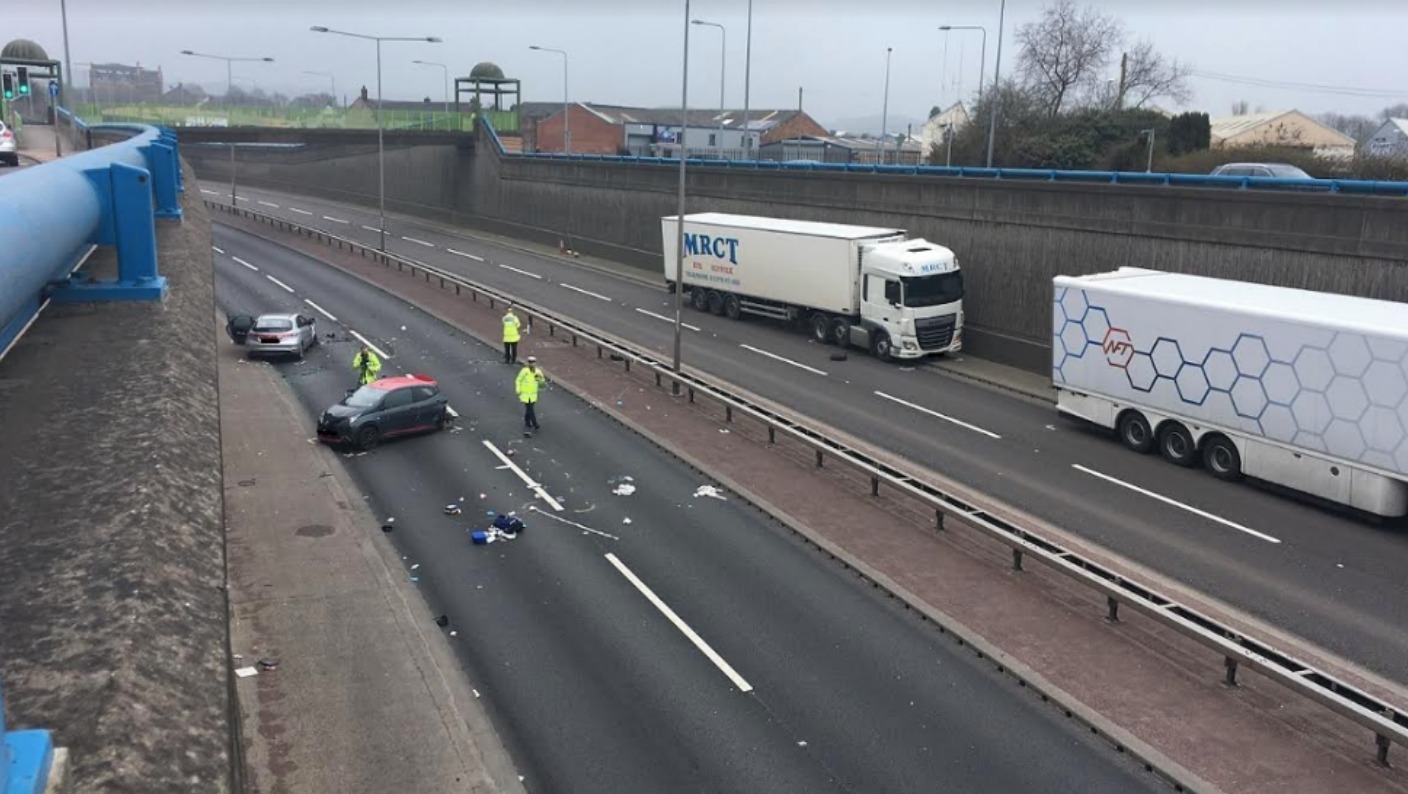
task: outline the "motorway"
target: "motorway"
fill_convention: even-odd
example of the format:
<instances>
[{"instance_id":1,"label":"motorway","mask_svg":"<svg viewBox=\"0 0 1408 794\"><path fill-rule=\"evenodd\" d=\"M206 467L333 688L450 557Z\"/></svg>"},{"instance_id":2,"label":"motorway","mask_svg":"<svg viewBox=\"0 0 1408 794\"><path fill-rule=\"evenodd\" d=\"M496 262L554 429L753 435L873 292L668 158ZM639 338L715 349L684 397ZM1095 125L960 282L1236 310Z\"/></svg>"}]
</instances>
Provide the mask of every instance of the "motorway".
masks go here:
<instances>
[{"instance_id":1,"label":"motorway","mask_svg":"<svg viewBox=\"0 0 1408 794\"><path fill-rule=\"evenodd\" d=\"M385 444L369 454L340 457L392 531L392 539L435 614L444 613L478 693L486 700L532 791L932 791L936 784L955 791L1125 792L1162 790L1161 783L889 600L878 596L732 495L700 496L701 476L568 393L548 387L540 404L541 433L524 439L510 368L496 351L397 299L325 265L241 231L215 226L217 300L226 312L298 311L316 318L325 341L302 362L275 363L308 414L309 435L317 412L339 399L355 378L350 366L360 336L385 353L383 375L419 371L436 376L460 417L456 430ZM465 529L484 526L493 510L518 512L529 526L516 540L471 546ZM447 503L463 504L463 515L445 515Z\"/></svg>"},{"instance_id":2,"label":"motorway","mask_svg":"<svg viewBox=\"0 0 1408 794\"><path fill-rule=\"evenodd\" d=\"M1053 408L915 367L887 365L855 350L844 363L828 360L834 349L811 342L807 335L761 320L737 322L687 309L683 355L692 366L912 460L1219 599L1395 681L1408 684L1408 634L1402 631L1401 615L1408 610L1408 536L1394 528L1378 527L1253 486L1219 482L1197 469L1184 469L1124 450L1107 435L1059 420ZM661 287L448 232L436 225L397 217L388 223L388 250L467 276L667 355L673 346L672 299ZM239 205L371 244L379 239L375 212L326 201L259 190L243 190ZM202 188L208 198L229 200L213 183Z\"/></svg>"}]
</instances>

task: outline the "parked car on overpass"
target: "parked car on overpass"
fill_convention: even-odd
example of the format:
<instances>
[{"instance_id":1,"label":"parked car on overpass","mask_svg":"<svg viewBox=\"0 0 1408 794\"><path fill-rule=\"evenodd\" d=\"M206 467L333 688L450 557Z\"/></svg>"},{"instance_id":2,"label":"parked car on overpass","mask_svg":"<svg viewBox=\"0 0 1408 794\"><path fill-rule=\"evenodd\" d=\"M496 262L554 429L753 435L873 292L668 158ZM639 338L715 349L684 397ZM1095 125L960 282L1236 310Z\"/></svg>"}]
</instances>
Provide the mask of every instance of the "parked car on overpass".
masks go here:
<instances>
[{"instance_id":1,"label":"parked car on overpass","mask_svg":"<svg viewBox=\"0 0 1408 794\"><path fill-rule=\"evenodd\" d=\"M19 164L18 143L15 134L4 122L0 120L0 162L16 168Z\"/></svg>"}]
</instances>

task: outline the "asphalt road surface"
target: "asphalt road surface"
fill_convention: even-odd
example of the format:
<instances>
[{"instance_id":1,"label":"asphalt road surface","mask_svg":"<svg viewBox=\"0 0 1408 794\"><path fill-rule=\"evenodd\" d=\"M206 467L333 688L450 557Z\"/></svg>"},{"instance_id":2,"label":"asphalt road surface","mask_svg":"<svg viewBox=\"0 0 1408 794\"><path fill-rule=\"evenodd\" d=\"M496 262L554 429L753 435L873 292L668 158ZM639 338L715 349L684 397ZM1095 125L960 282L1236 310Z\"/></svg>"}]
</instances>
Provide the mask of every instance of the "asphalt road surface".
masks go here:
<instances>
[{"instance_id":1,"label":"asphalt road surface","mask_svg":"<svg viewBox=\"0 0 1408 794\"><path fill-rule=\"evenodd\" d=\"M376 510L391 522L393 539L435 614L446 614L459 652L533 791L612 792L706 791L773 792L869 791L1120 792L1164 790L1164 785L915 618L815 554L733 495L696 495L701 476L560 389L546 388L540 403L541 432L524 439L511 368L491 349L398 300L313 260L235 230L215 227L217 298L226 312L299 311L316 317L325 341L302 362L275 363L312 419L356 380L350 364L361 337L384 352L383 374L421 372L437 376L459 418L457 430L384 444L369 454L342 458ZM529 525L517 539L475 547L465 531L486 525L492 511L516 511ZM463 505L461 516L443 514L450 503Z\"/></svg>"},{"instance_id":2,"label":"asphalt road surface","mask_svg":"<svg viewBox=\"0 0 1408 794\"><path fill-rule=\"evenodd\" d=\"M1378 527L1247 484L1218 482L1199 469L1184 469L1124 450L1109 435L1058 419L1054 409L917 367L885 364L855 350L844 363L828 360L833 348L813 343L806 335L764 320L733 321L685 308L684 355L691 365L911 459L1237 607L1396 681L1408 683L1408 638L1400 618L1408 609L1408 535L1399 527ZM666 355L673 349L673 297L657 286L457 235L405 219L388 220L388 248L530 300ZM260 190L241 190L239 205L369 243L379 240L377 213L329 202ZM229 201L212 183L202 189L208 198Z\"/></svg>"}]
</instances>

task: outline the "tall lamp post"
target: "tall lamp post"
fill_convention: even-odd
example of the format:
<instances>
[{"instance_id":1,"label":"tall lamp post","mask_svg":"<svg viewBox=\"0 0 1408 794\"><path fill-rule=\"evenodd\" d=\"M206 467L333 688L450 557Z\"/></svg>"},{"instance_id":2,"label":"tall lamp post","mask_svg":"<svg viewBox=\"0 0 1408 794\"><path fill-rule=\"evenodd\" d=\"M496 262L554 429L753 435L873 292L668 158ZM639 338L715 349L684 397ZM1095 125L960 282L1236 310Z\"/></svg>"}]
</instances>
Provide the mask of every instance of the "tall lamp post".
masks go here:
<instances>
[{"instance_id":1,"label":"tall lamp post","mask_svg":"<svg viewBox=\"0 0 1408 794\"><path fill-rule=\"evenodd\" d=\"M327 77L330 82L330 95L333 100L333 104L335 107L339 106L339 102L335 86L335 74L327 72L303 70L303 74Z\"/></svg>"},{"instance_id":2,"label":"tall lamp post","mask_svg":"<svg viewBox=\"0 0 1408 794\"><path fill-rule=\"evenodd\" d=\"M60 104L68 103L69 94L67 90L71 87L72 75L72 65L70 61L70 53L66 6L66 0L60 0L65 65L63 79L60 86L61 92ZM56 125L57 123L57 111L56 113Z\"/></svg>"},{"instance_id":3,"label":"tall lamp post","mask_svg":"<svg viewBox=\"0 0 1408 794\"><path fill-rule=\"evenodd\" d=\"M742 124L744 134L745 146L751 149L751 135L749 130L751 66L751 43L752 21L753 0L748 0L747 13L747 28L745 50L745 91ZM757 159L756 153L752 153L752 158Z\"/></svg>"},{"instance_id":4,"label":"tall lamp post","mask_svg":"<svg viewBox=\"0 0 1408 794\"><path fill-rule=\"evenodd\" d=\"M969 25L957 26L944 25L937 28L941 31L980 31L982 34L982 41L980 59L980 78L978 88L979 103L982 99L985 74L986 52L986 42L987 36L985 27Z\"/></svg>"},{"instance_id":5,"label":"tall lamp post","mask_svg":"<svg viewBox=\"0 0 1408 794\"><path fill-rule=\"evenodd\" d=\"M379 213L380 251L386 252L384 132L383 117L381 54L382 42L413 42L440 43L441 39L437 37L383 37L354 33L331 29L324 26L312 26L310 31L346 36L375 42L376 50L377 85L376 117L378 137Z\"/></svg>"},{"instance_id":6,"label":"tall lamp post","mask_svg":"<svg viewBox=\"0 0 1408 794\"><path fill-rule=\"evenodd\" d=\"M442 71L444 76L443 96L444 100L444 112L449 113L449 102L448 98L449 90L449 71L447 65L440 63L421 60L413 60L412 63L418 65L439 67Z\"/></svg>"},{"instance_id":7,"label":"tall lamp post","mask_svg":"<svg viewBox=\"0 0 1408 794\"><path fill-rule=\"evenodd\" d=\"M887 136L888 106L888 100L890 80L890 74L892 47L887 47L886 54L886 65L884 89L884 95L882 111L882 128L879 141L879 145L880 163L883 164L884 158L885 140Z\"/></svg>"},{"instance_id":8,"label":"tall lamp post","mask_svg":"<svg viewBox=\"0 0 1408 794\"><path fill-rule=\"evenodd\" d=\"M233 62L274 62L273 57L238 57L199 53L189 50L182 50L181 54L192 57L197 57L224 61L227 68L227 83L224 102L228 113L230 106L230 95L233 81L232 66ZM233 139L230 144L231 186L231 206L235 205L237 201L236 170L236 147Z\"/></svg>"},{"instance_id":9,"label":"tall lamp post","mask_svg":"<svg viewBox=\"0 0 1408 794\"><path fill-rule=\"evenodd\" d=\"M995 132L1001 95L1000 88L1000 71L1003 31L1005 20L1005 0L1001 0L995 69L991 107L990 124L986 161L986 168L992 168L995 142Z\"/></svg>"},{"instance_id":10,"label":"tall lamp post","mask_svg":"<svg viewBox=\"0 0 1408 794\"><path fill-rule=\"evenodd\" d=\"M726 29L722 24L696 19L692 19L691 24L701 26L717 27L721 32L721 45L720 106L718 144L720 158L723 159L725 122L725 94L726 38Z\"/></svg>"},{"instance_id":11,"label":"tall lamp post","mask_svg":"<svg viewBox=\"0 0 1408 794\"><path fill-rule=\"evenodd\" d=\"M568 66L568 54L565 50L530 45L530 50L560 54L563 60L563 90L564 94L563 105L563 119L564 153L571 154L570 116L569 111Z\"/></svg>"},{"instance_id":12,"label":"tall lamp post","mask_svg":"<svg viewBox=\"0 0 1408 794\"><path fill-rule=\"evenodd\" d=\"M685 146L685 136L688 126L688 70L690 11L690 0L684 0L684 37L683 48L681 122L678 151L679 155L677 225L677 253L675 287L675 320L673 354L673 370L681 373L683 274L683 263L685 255L684 221L685 211L687 150ZM678 394L679 382L675 380L674 391Z\"/></svg>"}]
</instances>

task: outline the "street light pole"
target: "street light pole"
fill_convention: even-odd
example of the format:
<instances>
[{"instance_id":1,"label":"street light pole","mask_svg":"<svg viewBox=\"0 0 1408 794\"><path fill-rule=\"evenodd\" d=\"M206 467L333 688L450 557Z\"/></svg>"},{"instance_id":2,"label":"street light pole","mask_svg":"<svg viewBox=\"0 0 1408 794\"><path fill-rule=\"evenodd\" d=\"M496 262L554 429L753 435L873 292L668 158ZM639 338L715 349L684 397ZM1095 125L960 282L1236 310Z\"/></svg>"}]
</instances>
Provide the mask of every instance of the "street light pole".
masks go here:
<instances>
[{"instance_id":1,"label":"street light pole","mask_svg":"<svg viewBox=\"0 0 1408 794\"><path fill-rule=\"evenodd\" d=\"M1148 149L1146 169L1146 173L1152 172L1152 160L1154 152L1155 140L1156 132L1155 128L1149 128L1141 131L1148 136Z\"/></svg>"},{"instance_id":2,"label":"street light pole","mask_svg":"<svg viewBox=\"0 0 1408 794\"><path fill-rule=\"evenodd\" d=\"M679 151L677 226L677 253L675 287L675 316L673 369L678 374L682 369L681 356L682 336L683 262L685 253L684 223L686 191L686 170L687 150L685 146L685 136L688 126L688 68L690 13L690 0L684 0L684 37L682 79L681 123ZM679 382L675 380L674 393L678 394Z\"/></svg>"},{"instance_id":3,"label":"street light pole","mask_svg":"<svg viewBox=\"0 0 1408 794\"><path fill-rule=\"evenodd\" d=\"M717 142L720 158L723 160L725 123L725 90L726 82L725 78L726 56L726 28L721 24L696 19L691 20L691 24L718 28L721 32L721 58L719 130Z\"/></svg>"},{"instance_id":4,"label":"street light pole","mask_svg":"<svg viewBox=\"0 0 1408 794\"><path fill-rule=\"evenodd\" d=\"M542 47L535 45L530 45L531 50L560 54L563 59L563 85L564 97L563 101L564 153L569 155L571 152L570 112L568 74L568 54L565 50Z\"/></svg>"},{"instance_id":5,"label":"street light pole","mask_svg":"<svg viewBox=\"0 0 1408 794\"><path fill-rule=\"evenodd\" d=\"M437 37L379 37L331 29L324 26L314 26L309 29L314 32L326 33L373 41L376 47L377 85L377 96L375 114L378 135L379 213L379 234L380 238L379 251L386 252L385 183L384 137L381 56L381 45L383 41L441 43L441 39Z\"/></svg>"},{"instance_id":6,"label":"street light pole","mask_svg":"<svg viewBox=\"0 0 1408 794\"><path fill-rule=\"evenodd\" d=\"M980 79L978 89L978 102L982 101L985 76L986 52L986 43L987 37L986 28L982 26L964 25L966 26L955 26L945 25L938 28L942 31L965 30L976 30L981 32L982 36L982 41L980 57Z\"/></svg>"},{"instance_id":7,"label":"street light pole","mask_svg":"<svg viewBox=\"0 0 1408 794\"><path fill-rule=\"evenodd\" d=\"M986 168L992 168L995 142L995 132L1001 95L1000 86L1000 68L1003 36L1005 21L1005 0L1001 0L995 71L991 108L990 125L986 161Z\"/></svg>"},{"instance_id":8,"label":"street light pole","mask_svg":"<svg viewBox=\"0 0 1408 794\"><path fill-rule=\"evenodd\" d=\"M751 43L752 21L753 0L748 0L746 41L745 50L745 91L742 123L744 132L745 148L752 150L749 127L751 67ZM750 152L754 160L757 156L755 152Z\"/></svg>"},{"instance_id":9,"label":"street light pole","mask_svg":"<svg viewBox=\"0 0 1408 794\"><path fill-rule=\"evenodd\" d=\"M64 76L60 83L61 99L61 104L68 102L68 90L71 86L72 76L72 65L70 59L69 37L66 10L66 0L60 0L65 64L64 69ZM56 126L57 124L57 110L56 115Z\"/></svg>"},{"instance_id":10,"label":"street light pole","mask_svg":"<svg viewBox=\"0 0 1408 794\"><path fill-rule=\"evenodd\" d=\"M883 165L884 157L885 139L887 135L888 107L888 99L890 80L890 72L892 47L887 47L886 54L886 65L884 95L882 114L882 129L879 142L879 160Z\"/></svg>"},{"instance_id":11,"label":"street light pole","mask_svg":"<svg viewBox=\"0 0 1408 794\"><path fill-rule=\"evenodd\" d=\"M431 66L435 66L441 68L444 75L444 85L443 89L444 105L444 112L449 113L449 102L448 98L449 90L449 75L448 66L444 64L419 60L413 60L412 64Z\"/></svg>"},{"instance_id":12,"label":"street light pole","mask_svg":"<svg viewBox=\"0 0 1408 794\"><path fill-rule=\"evenodd\" d=\"M232 62L275 62L272 57L236 57L199 53L189 50L182 50L181 54L192 57L198 57L224 61L227 68L227 88L224 99L227 115L230 108L230 94L233 80L232 71ZM235 206L237 199L236 166L236 143L231 139L230 147L231 161L231 206ZM230 126L228 118L226 127Z\"/></svg>"}]
</instances>

